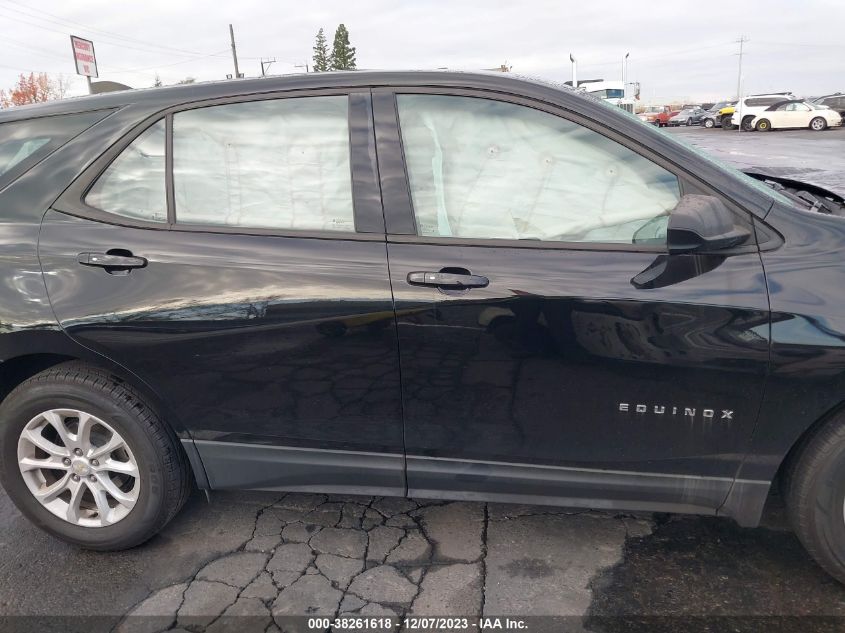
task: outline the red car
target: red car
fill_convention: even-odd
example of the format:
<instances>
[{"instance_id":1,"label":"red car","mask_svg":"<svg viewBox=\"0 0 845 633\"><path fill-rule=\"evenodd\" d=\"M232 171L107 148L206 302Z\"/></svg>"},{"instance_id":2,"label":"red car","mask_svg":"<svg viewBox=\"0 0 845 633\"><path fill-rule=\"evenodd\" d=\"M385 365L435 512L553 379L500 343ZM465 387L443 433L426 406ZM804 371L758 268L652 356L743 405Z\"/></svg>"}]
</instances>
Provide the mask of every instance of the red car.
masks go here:
<instances>
[{"instance_id":1,"label":"red car","mask_svg":"<svg viewBox=\"0 0 845 633\"><path fill-rule=\"evenodd\" d=\"M670 117L675 115L679 111L671 111L669 106L650 106L637 116L643 121L660 127L664 127L668 125L668 121Z\"/></svg>"},{"instance_id":2,"label":"red car","mask_svg":"<svg viewBox=\"0 0 845 633\"><path fill-rule=\"evenodd\" d=\"M655 117L654 124L660 127L667 127L669 124L669 119L679 113L681 111L677 110L672 111L667 108L667 109L660 113Z\"/></svg>"}]
</instances>

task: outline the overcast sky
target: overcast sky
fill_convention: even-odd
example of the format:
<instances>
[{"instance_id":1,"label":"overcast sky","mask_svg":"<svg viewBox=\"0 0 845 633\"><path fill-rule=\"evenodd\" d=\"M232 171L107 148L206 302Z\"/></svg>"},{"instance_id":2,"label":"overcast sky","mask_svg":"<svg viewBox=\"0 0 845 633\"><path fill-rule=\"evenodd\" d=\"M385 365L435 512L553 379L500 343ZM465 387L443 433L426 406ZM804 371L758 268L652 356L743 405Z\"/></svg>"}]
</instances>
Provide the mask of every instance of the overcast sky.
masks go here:
<instances>
[{"instance_id":1,"label":"overcast sky","mask_svg":"<svg viewBox=\"0 0 845 633\"><path fill-rule=\"evenodd\" d=\"M134 87L152 86L157 72L165 84L190 76L200 80L222 79L233 70L227 24L234 24L241 71L252 77L260 74L260 57L277 58L269 73L305 72L295 65L311 62L314 35L323 26L330 42L338 22L348 26L360 68L388 69L423 68L482 69L509 63L515 72L561 81L571 79L570 51L579 59L578 78L621 79L621 58L629 51L629 80L641 82L643 100L710 100L736 93L739 36L748 37L744 65L745 93L791 90L806 96L845 90L845 0L751 0L723 3L708 1L692 3L601 0L569 2L558 0L354 0L201 2L188 0L62 0L34 1L0 0L0 20L4 53L0 63L0 88L12 86L20 72L44 71L73 77L72 93L85 93L85 81L75 76L69 37L70 33L94 40L101 78L119 81Z\"/></svg>"}]
</instances>

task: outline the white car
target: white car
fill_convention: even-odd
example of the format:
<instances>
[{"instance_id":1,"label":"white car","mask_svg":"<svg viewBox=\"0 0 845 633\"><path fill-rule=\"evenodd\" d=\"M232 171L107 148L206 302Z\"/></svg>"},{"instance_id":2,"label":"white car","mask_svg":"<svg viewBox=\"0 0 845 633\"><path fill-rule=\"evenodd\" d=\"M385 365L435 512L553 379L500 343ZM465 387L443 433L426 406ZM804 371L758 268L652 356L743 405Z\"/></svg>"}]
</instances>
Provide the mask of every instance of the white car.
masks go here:
<instances>
[{"instance_id":1,"label":"white car","mask_svg":"<svg viewBox=\"0 0 845 633\"><path fill-rule=\"evenodd\" d=\"M749 131L754 129L751 125L753 119L771 106L787 100L798 100L798 97L788 92L783 93L776 93L749 95L737 103L731 121L731 125L734 129L739 126L741 120L743 129Z\"/></svg>"},{"instance_id":2,"label":"white car","mask_svg":"<svg viewBox=\"0 0 845 633\"><path fill-rule=\"evenodd\" d=\"M751 126L758 131L769 131L773 129L798 128L809 128L816 131L821 131L829 127L842 126L842 115L826 106L798 100L788 100L771 106L752 120Z\"/></svg>"}]
</instances>

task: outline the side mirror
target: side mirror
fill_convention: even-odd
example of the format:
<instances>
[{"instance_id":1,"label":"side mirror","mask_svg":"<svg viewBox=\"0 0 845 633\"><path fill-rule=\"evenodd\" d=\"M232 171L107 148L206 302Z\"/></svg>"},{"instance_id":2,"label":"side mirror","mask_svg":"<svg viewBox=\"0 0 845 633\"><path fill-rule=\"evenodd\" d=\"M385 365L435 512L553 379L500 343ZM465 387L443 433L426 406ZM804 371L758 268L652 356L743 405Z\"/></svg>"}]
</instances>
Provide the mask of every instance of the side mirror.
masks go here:
<instances>
[{"instance_id":1,"label":"side mirror","mask_svg":"<svg viewBox=\"0 0 845 633\"><path fill-rule=\"evenodd\" d=\"M737 224L737 218L728 209L720 199L712 196L692 194L683 196L669 217L667 229L667 241L669 254L674 254L715 251L740 245L747 241L751 232L745 227Z\"/></svg>"}]
</instances>

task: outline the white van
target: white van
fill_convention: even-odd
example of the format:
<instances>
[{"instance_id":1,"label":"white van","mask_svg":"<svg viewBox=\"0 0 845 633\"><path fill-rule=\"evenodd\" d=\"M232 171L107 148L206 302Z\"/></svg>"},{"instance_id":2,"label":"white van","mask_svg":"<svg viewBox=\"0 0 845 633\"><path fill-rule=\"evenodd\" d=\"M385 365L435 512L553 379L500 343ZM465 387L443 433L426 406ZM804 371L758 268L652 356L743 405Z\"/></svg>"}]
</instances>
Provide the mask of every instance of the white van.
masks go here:
<instances>
[{"instance_id":1,"label":"white van","mask_svg":"<svg viewBox=\"0 0 845 633\"><path fill-rule=\"evenodd\" d=\"M751 125L754 119L769 107L775 104L788 100L797 100L798 98L790 92L783 93L770 93L766 94L750 95L742 99L736 104L736 108L731 120L732 127L738 127L742 121L742 129L748 131L755 129Z\"/></svg>"}]
</instances>

